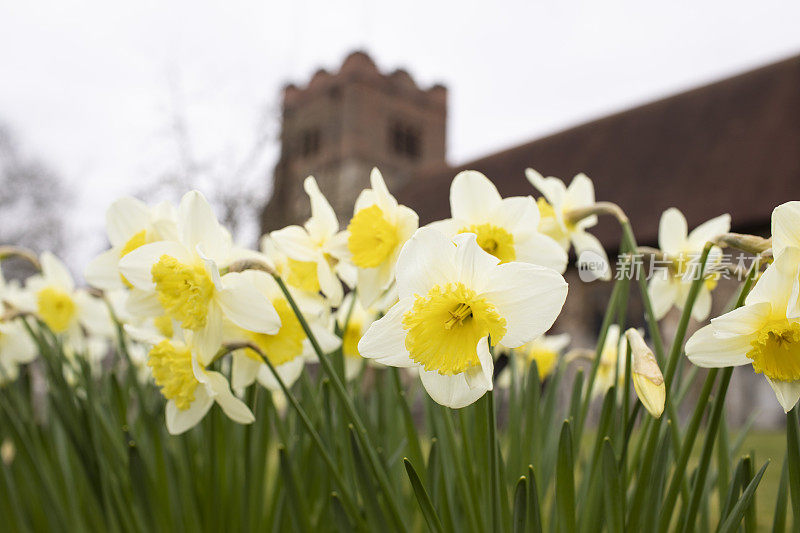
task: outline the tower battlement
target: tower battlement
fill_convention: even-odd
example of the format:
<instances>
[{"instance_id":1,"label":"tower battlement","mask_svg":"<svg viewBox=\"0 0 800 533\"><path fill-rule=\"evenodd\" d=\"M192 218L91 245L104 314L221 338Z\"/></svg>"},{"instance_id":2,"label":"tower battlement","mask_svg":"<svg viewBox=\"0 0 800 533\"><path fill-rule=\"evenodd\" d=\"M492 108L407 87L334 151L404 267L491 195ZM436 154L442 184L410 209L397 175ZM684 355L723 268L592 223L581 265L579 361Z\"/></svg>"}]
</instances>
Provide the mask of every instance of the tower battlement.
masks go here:
<instances>
[{"instance_id":1,"label":"tower battlement","mask_svg":"<svg viewBox=\"0 0 800 533\"><path fill-rule=\"evenodd\" d=\"M265 232L304 220L309 214L308 202L301 185L306 176L313 174L342 221L349 219L356 198L360 191L368 186L370 169L375 166L380 168L390 188L405 186L419 169L445 165L447 98L447 89L438 83L428 88L421 88L407 71L400 69L384 74L366 53L358 51L349 54L336 73L319 69L304 87L289 83L284 87L283 96L280 158L274 173L273 194L262 216L262 228Z\"/></svg>"}]
</instances>

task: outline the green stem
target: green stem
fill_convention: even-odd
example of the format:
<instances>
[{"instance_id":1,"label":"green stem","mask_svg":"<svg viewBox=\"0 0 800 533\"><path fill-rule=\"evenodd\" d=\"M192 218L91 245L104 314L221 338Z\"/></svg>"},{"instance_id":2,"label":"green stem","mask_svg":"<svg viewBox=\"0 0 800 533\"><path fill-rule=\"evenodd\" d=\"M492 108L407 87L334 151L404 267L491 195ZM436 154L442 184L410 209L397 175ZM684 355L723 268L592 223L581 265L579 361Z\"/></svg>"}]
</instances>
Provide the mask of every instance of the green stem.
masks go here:
<instances>
[{"instance_id":1,"label":"green stem","mask_svg":"<svg viewBox=\"0 0 800 533\"><path fill-rule=\"evenodd\" d=\"M353 424L360 442L365 452L371 468L385 497L390 513L397 529L404 532L406 528L402 520L399 508L385 469L381 462L369 437L364 424L357 412L340 377L336 372L327 356L322 350L307 322L281 277L273 275L282 292L289 303L295 315L300 323L316 354L325 373L329 378L337 395Z\"/></svg>"},{"instance_id":2,"label":"green stem","mask_svg":"<svg viewBox=\"0 0 800 533\"><path fill-rule=\"evenodd\" d=\"M502 530L500 522L500 496L498 455L496 431L496 416L494 404L494 395L491 389L487 394L487 411L489 423L489 460L491 491L491 504L492 522L493 532L498 533Z\"/></svg>"}]
</instances>

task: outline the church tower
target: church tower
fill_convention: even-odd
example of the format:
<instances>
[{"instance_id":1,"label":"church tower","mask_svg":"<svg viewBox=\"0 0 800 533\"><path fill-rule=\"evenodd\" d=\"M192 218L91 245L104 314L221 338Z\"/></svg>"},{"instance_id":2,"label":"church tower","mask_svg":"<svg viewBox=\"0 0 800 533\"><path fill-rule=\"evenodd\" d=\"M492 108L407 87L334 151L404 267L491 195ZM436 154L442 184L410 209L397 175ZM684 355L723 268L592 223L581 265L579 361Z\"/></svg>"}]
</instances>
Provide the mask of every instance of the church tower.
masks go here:
<instances>
[{"instance_id":1,"label":"church tower","mask_svg":"<svg viewBox=\"0 0 800 533\"><path fill-rule=\"evenodd\" d=\"M394 191L410 182L419 169L445 166L445 146L447 91L441 84L427 89L420 88L405 70L396 70L389 74L381 73L369 56L362 52L354 52L347 57L337 73L319 70L304 89L290 84L284 88L282 112L281 153L274 173L273 194L262 215L261 224L263 233L291 224L302 223L310 214L308 199L302 188L303 179L312 174L342 222L346 223L352 214L353 204L360 191L369 186L370 169L377 166L381 171L390 190Z\"/></svg>"}]
</instances>

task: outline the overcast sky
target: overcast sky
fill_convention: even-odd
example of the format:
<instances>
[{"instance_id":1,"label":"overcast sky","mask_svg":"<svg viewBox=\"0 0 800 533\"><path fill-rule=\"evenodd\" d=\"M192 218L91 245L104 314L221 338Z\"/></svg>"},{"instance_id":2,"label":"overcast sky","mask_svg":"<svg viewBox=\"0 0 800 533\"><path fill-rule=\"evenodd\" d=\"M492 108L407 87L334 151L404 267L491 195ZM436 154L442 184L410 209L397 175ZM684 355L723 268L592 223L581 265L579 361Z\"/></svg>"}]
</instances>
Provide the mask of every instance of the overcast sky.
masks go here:
<instances>
[{"instance_id":1,"label":"overcast sky","mask_svg":"<svg viewBox=\"0 0 800 533\"><path fill-rule=\"evenodd\" d=\"M177 153L171 126L175 114L185 116L195 158L223 168L242 160L265 116L273 134L277 131L280 87L288 81L303 84L318 67L336 69L349 50L366 49L384 71L404 67L424 86L440 81L449 87L448 159L461 162L612 112L714 80L800 52L800 3L767 1L579 2L440 2L428 1L244 2L230 1L209 3L195 1L79 2L4 2L0 10L0 119L12 125L27 151L46 159L78 193L70 230L82 247L73 262L85 261L103 242L103 214L110 200L135 190L176 163ZM270 169L278 151L274 140L265 148L260 168Z\"/></svg>"}]
</instances>

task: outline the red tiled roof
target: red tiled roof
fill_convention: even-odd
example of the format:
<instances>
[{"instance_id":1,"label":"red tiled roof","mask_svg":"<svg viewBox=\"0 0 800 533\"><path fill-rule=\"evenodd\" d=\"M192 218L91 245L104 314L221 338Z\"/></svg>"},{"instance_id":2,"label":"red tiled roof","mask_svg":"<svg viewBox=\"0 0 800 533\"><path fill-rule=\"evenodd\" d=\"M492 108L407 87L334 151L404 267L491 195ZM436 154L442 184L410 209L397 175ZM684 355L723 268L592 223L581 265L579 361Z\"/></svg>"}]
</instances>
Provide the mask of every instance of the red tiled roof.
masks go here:
<instances>
[{"instance_id":1,"label":"red tiled roof","mask_svg":"<svg viewBox=\"0 0 800 533\"><path fill-rule=\"evenodd\" d=\"M432 169L421 172L397 196L401 202L417 210L423 223L447 217L449 213L448 195L451 178L462 169L474 169L483 172L495 182L503 196L538 194L524 177L524 169L530 166L542 173L568 180L583 171L595 182L597 200L616 202L629 215L640 243L655 243L660 214L672 205L684 212L691 227L726 211L732 215L734 229L742 230L767 226L772 207L792 199L800 199L800 55L750 72L601 119L455 167ZM603 220L595 232L609 247L618 244L619 229L613 221Z\"/></svg>"}]
</instances>

